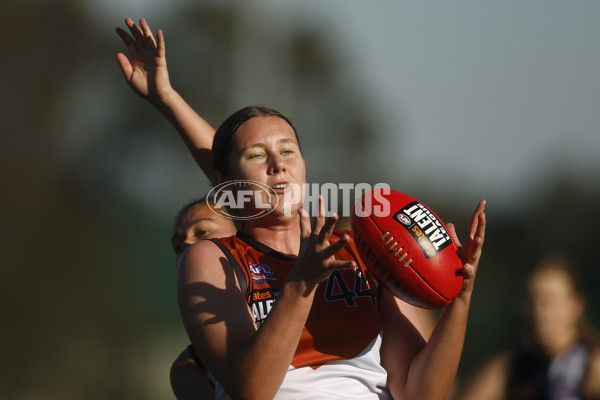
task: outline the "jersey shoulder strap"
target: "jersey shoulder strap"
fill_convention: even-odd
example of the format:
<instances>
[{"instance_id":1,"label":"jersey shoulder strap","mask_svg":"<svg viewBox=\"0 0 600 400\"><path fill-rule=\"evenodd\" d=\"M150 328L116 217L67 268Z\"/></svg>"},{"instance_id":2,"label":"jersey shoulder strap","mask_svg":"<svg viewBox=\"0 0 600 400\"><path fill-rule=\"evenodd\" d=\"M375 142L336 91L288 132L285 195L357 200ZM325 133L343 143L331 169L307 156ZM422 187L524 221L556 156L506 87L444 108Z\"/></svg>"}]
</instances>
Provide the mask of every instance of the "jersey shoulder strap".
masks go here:
<instances>
[{"instance_id":1,"label":"jersey shoulder strap","mask_svg":"<svg viewBox=\"0 0 600 400\"><path fill-rule=\"evenodd\" d=\"M223 242L218 239L208 239L212 242L218 246L224 254L227 259L230 263L238 280L242 294L246 297L248 296L249 285L246 276L243 269L237 260L233 255L230 250Z\"/></svg>"}]
</instances>

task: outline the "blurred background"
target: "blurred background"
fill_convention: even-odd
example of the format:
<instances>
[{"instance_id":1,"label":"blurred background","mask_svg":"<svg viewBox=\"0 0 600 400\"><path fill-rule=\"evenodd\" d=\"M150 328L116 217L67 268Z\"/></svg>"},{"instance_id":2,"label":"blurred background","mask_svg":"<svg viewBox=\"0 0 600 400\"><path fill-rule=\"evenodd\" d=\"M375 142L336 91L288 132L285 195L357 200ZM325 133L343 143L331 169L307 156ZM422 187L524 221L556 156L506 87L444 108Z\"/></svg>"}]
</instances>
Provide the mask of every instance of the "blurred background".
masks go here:
<instances>
[{"instance_id":1,"label":"blurred background","mask_svg":"<svg viewBox=\"0 0 600 400\"><path fill-rule=\"evenodd\" d=\"M454 221L462 234L479 198L488 199L488 233L458 380L464 380L484 358L513 342L522 322L523 278L535 260L550 249L569 253L584 275L588 297L587 315L598 328L600 308L597 231L600 220L600 78L600 2L545 0L489 2L470 1L432 2L334 0L176 1L140 0L5 0L0 3L0 31L4 40L0 67L2 132L0 146L1 257L0 398L24 400L69 399L172 399L168 376L169 365L188 342L179 317L175 298L174 257L169 245L173 217L183 203L208 191L208 183L167 121L127 87L114 55L125 48L113 29L127 17L148 19L152 28L165 30L172 85L215 127L233 111L247 104L266 104L290 116L301 134L310 182L386 182L431 206L446 221Z\"/></svg>"}]
</instances>

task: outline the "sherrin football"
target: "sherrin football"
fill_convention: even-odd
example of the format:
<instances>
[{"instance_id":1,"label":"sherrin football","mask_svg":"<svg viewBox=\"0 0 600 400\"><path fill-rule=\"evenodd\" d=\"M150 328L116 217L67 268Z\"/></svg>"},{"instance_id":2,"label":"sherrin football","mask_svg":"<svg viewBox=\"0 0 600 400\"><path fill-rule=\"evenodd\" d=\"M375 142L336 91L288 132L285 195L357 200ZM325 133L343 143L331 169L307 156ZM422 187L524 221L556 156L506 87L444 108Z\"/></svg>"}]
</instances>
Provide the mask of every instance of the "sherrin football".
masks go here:
<instances>
[{"instance_id":1,"label":"sherrin football","mask_svg":"<svg viewBox=\"0 0 600 400\"><path fill-rule=\"evenodd\" d=\"M458 249L441 219L427 206L408 195L389 189L373 189L363 195L355 204L351 219L355 244L367 269L374 277L397 297L413 305L424 308L440 308L446 306L460 293L462 285L462 263L458 254Z\"/></svg>"}]
</instances>

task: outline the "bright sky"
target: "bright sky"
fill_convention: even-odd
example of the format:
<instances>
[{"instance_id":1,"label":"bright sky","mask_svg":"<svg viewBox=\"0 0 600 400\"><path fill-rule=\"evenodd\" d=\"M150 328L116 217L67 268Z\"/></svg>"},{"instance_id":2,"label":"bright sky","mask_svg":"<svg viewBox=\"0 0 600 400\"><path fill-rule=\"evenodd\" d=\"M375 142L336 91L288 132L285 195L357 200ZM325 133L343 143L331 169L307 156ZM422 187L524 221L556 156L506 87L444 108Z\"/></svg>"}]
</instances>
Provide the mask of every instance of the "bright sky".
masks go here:
<instances>
[{"instance_id":1,"label":"bright sky","mask_svg":"<svg viewBox=\"0 0 600 400\"><path fill-rule=\"evenodd\" d=\"M600 41L600 2L592 1L439 1L417 2L395 1L370 2L350 0L336 1L305 1L301 3L322 20L329 19L331 31L339 37L357 69L362 70L375 99L381 98L390 118L387 132L397 147L386 146L400 157L400 166L409 168L430 183L449 190L457 185L479 195L500 201L518 199L534 183L550 179L557 165L566 165L584 181L588 174L600 172ZM402 135L397 135L394 126L402 126Z\"/></svg>"},{"instance_id":2,"label":"bright sky","mask_svg":"<svg viewBox=\"0 0 600 400\"><path fill-rule=\"evenodd\" d=\"M256 0L256 11L280 9L297 17L298 23L311 23L331 36L349 62L346 68L360 80L359 86L366 88L365 94L384 118L384 130L388 136L377 151L376 161L384 171L398 171L395 176L407 187L435 187L442 192L459 191L469 197L484 197L505 205L526 199L531 187L552 178L558 166L565 166L586 181L600 172L600 56L600 2L576 0L430 1L300 0L294 1ZM137 0L124 5L121 1L89 0L95 8L117 21L132 12L149 17L165 12L164 5L172 7L174 3L155 0Z\"/></svg>"}]
</instances>

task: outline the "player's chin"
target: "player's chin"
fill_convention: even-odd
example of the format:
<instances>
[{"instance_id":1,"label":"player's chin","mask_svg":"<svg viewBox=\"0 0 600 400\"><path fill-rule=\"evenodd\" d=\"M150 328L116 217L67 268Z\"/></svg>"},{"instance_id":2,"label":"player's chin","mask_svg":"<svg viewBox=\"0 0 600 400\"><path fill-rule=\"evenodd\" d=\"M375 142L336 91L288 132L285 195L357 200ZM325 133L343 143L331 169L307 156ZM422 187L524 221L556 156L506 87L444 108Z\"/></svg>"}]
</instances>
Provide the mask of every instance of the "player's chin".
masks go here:
<instances>
[{"instance_id":1,"label":"player's chin","mask_svg":"<svg viewBox=\"0 0 600 400\"><path fill-rule=\"evenodd\" d=\"M296 218L302 206L300 203L286 203L280 202L273 210L271 214L278 217L285 218Z\"/></svg>"},{"instance_id":2,"label":"player's chin","mask_svg":"<svg viewBox=\"0 0 600 400\"><path fill-rule=\"evenodd\" d=\"M261 218L261 219L270 221L275 224L280 224L291 221L297 221L299 217L299 209L289 209L285 210L275 209L267 215Z\"/></svg>"}]
</instances>

